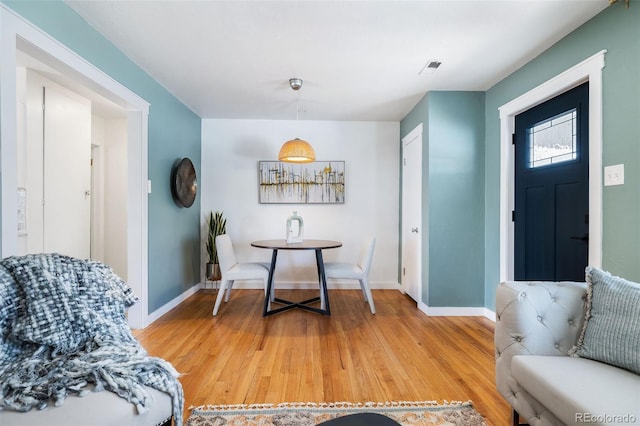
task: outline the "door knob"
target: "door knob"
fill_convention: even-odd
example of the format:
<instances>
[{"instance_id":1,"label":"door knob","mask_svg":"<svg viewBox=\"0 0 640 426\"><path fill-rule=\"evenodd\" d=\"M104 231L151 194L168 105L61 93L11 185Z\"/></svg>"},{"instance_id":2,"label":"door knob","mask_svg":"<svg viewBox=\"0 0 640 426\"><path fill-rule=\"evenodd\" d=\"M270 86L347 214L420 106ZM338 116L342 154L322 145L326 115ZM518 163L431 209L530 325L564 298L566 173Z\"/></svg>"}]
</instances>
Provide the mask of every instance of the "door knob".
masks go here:
<instances>
[{"instance_id":1,"label":"door knob","mask_svg":"<svg viewBox=\"0 0 640 426\"><path fill-rule=\"evenodd\" d=\"M418 229L416 226L415 228L411 228L411 232L418 233Z\"/></svg>"}]
</instances>

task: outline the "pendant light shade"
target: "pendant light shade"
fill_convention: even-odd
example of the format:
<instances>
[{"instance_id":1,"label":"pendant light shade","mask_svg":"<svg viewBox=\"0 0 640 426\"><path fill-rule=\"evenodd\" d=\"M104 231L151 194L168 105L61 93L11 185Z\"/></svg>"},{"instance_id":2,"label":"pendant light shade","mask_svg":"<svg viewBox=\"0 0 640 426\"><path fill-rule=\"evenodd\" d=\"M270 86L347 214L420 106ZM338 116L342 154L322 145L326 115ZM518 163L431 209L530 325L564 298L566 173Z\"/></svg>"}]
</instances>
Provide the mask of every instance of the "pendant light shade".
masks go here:
<instances>
[{"instance_id":1,"label":"pendant light shade","mask_svg":"<svg viewBox=\"0 0 640 426\"><path fill-rule=\"evenodd\" d=\"M309 142L298 138L284 142L279 152L278 159L283 162L298 163L309 163L315 161L315 152ZM302 86L304 80L297 78L291 78L288 83L292 89L297 92ZM299 106L296 107L296 121L298 120L299 110Z\"/></svg>"},{"instance_id":2,"label":"pendant light shade","mask_svg":"<svg viewBox=\"0 0 640 426\"><path fill-rule=\"evenodd\" d=\"M278 156L279 161L297 163L309 163L315 161L315 153L311 145L306 141L296 138L283 143Z\"/></svg>"}]
</instances>

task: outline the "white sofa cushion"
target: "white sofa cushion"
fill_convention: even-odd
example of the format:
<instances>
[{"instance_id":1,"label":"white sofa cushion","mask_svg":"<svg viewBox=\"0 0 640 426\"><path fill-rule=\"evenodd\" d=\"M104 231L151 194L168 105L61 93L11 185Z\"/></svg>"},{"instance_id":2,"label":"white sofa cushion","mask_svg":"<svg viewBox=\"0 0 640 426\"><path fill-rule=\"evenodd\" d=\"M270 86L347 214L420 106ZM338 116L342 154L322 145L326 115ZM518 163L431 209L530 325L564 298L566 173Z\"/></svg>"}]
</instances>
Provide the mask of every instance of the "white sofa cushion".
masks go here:
<instances>
[{"instance_id":1,"label":"white sofa cushion","mask_svg":"<svg viewBox=\"0 0 640 426\"><path fill-rule=\"evenodd\" d=\"M72 395L68 397L62 405L58 407L50 406L42 410L33 409L26 413L9 410L0 410L0 425L5 426L141 426L151 426L162 425L172 417L172 403L171 396L163 392L147 387L148 391L152 398L152 402L146 407L149 411L142 414L137 413L135 405L109 391L92 392L83 397Z\"/></svg>"},{"instance_id":2,"label":"white sofa cushion","mask_svg":"<svg viewBox=\"0 0 640 426\"><path fill-rule=\"evenodd\" d=\"M563 422L568 425L600 424L617 425L640 424L640 376L629 371L589 359L559 356L517 355L513 357L511 364L511 373L519 385Z\"/></svg>"}]
</instances>

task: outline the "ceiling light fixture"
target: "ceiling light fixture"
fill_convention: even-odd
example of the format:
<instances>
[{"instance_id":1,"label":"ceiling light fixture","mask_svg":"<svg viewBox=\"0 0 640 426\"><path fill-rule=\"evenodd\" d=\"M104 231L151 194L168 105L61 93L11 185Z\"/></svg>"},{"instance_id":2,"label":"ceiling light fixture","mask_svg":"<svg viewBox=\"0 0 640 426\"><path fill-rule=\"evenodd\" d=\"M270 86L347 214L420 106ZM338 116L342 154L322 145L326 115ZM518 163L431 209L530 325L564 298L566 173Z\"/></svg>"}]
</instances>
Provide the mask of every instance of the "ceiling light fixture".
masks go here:
<instances>
[{"instance_id":1,"label":"ceiling light fixture","mask_svg":"<svg viewBox=\"0 0 640 426\"><path fill-rule=\"evenodd\" d=\"M295 163L309 163L315 161L315 153L311 145L307 141L297 138L295 138L284 143L281 148L278 157L279 161ZM302 86L303 80L299 78L291 78L288 83L292 89L297 92ZM299 112L299 105L297 105L296 120L298 120Z\"/></svg>"}]
</instances>

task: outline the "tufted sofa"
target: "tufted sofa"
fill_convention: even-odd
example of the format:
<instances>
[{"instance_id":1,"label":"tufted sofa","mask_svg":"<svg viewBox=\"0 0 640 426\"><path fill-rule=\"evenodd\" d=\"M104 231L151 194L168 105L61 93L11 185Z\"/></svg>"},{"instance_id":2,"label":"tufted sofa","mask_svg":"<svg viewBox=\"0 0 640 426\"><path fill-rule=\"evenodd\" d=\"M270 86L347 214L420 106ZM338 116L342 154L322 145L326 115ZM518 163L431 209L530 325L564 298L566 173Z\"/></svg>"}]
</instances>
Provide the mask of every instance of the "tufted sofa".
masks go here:
<instances>
[{"instance_id":1,"label":"tufted sofa","mask_svg":"<svg viewBox=\"0 0 640 426\"><path fill-rule=\"evenodd\" d=\"M590 359L567 356L568 352L576 343L583 325L585 315L586 283L566 282L503 282L498 286L496 294L496 321L495 334L496 380L497 389L513 409L513 425L518 424L520 416L532 426L551 425L611 424L640 425L640 376L629 371Z\"/></svg>"}]
</instances>

